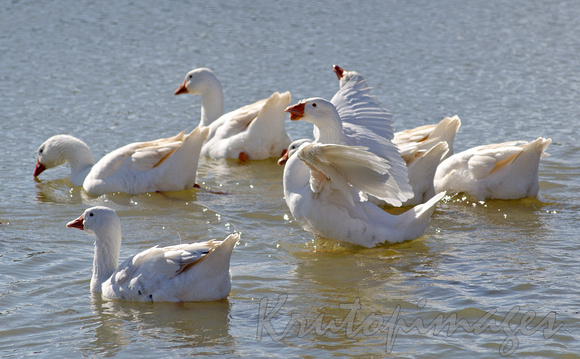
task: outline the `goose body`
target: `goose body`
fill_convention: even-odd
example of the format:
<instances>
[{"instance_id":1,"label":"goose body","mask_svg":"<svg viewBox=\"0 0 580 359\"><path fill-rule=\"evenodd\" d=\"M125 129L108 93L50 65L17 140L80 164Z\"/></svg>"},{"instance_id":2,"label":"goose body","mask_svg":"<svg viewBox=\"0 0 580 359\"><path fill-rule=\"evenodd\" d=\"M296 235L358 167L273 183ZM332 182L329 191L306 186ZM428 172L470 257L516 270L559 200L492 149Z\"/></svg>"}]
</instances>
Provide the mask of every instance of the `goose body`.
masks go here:
<instances>
[{"instance_id":1,"label":"goose body","mask_svg":"<svg viewBox=\"0 0 580 359\"><path fill-rule=\"evenodd\" d=\"M552 140L541 137L531 142L516 141L478 146L456 154L446 159L439 165L434 178L435 191L461 192L469 194L478 200L495 199L514 199L537 195L539 188L538 170L540 159L546 156L545 151Z\"/></svg>"},{"instance_id":2,"label":"goose body","mask_svg":"<svg viewBox=\"0 0 580 359\"><path fill-rule=\"evenodd\" d=\"M285 129L285 114L284 109L290 104L290 92L281 93L276 92L266 99L261 100L224 114L223 109L224 105L223 92L220 82L212 71L206 68L199 68L191 71L187 74L181 86L175 91L175 95L189 93L200 96L202 104L200 126L210 126L210 132L207 139L202 148L201 155L218 159L231 158L245 160L261 160L273 157L278 157L287 147L291 141Z\"/></svg>"},{"instance_id":3,"label":"goose body","mask_svg":"<svg viewBox=\"0 0 580 359\"><path fill-rule=\"evenodd\" d=\"M172 302L220 300L228 296L231 288L230 259L233 250L239 238L239 234L232 234L222 241L211 240L206 242L183 244L165 247L156 246L134 255L118 265L122 237L120 220L114 210L106 207L94 207L86 210L80 217L68 223L66 227L82 229L95 237L95 247L92 278L90 284L90 292L100 292L104 298L134 301L168 301Z\"/></svg>"},{"instance_id":4,"label":"goose body","mask_svg":"<svg viewBox=\"0 0 580 359\"><path fill-rule=\"evenodd\" d=\"M138 142L126 145L106 155L95 164L89 147L82 141L72 136L66 135L57 135L50 138L41 145L37 152L37 163L34 173L35 178L45 170L68 162L71 169L71 183L75 186L82 186L91 196L99 196L106 193L117 192L124 192L132 195L149 192L160 191L177 191L191 188L195 185L196 173L202 143L208 135L209 129L198 127L188 134L182 132L175 136L146 142Z\"/></svg>"}]
</instances>

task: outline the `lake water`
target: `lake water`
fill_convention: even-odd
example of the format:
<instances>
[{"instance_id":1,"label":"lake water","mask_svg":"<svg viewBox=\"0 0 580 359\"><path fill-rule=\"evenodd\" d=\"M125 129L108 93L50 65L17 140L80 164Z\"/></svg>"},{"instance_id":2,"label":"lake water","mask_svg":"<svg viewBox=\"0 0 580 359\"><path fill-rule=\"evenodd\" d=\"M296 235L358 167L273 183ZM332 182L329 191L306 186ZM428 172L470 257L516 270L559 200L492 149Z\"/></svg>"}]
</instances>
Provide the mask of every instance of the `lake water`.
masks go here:
<instances>
[{"instance_id":1,"label":"lake water","mask_svg":"<svg viewBox=\"0 0 580 359\"><path fill-rule=\"evenodd\" d=\"M191 355L242 357L346 357L449 358L532 357L571 358L580 354L579 178L580 72L580 1L334 1L234 2L188 1L161 2L13 1L0 3L0 223L0 357L179 357ZM228 196L196 191L136 195L112 194L93 199L70 185L68 166L44 172L37 181L32 177L37 147L53 134L68 133L88 142L96 158L126 143L169 136L197 125L200 108L199 97L172 95L189 69L212 67L224 86L226 111L268 96L275 91L292 91L292 103L313 95L330 98L339 87L331 65L335 64L364 74L380 102L392 112L397 130L440 121L443 117L458 114L463 123L455 141L455 151L487 143L549 136L553 141L540 165L540 193L536 199L475 202L462 196L451 196L439 205L424 236L413 241L367 249L314 238L294 222L282 196L282 168L273 160L250 162L200 160L198 181L207 188L228 191ZM122 259L151 246L220 238L236 230L243 236L232 257L233 290L227 300L208 303L140 303L105 301L89 293L94 239L82 232L64 226L92 205L108 205L120 214L123 230ZM312 125L286 122L292 138L311 137Z\"/></svg>"}]
</instances>

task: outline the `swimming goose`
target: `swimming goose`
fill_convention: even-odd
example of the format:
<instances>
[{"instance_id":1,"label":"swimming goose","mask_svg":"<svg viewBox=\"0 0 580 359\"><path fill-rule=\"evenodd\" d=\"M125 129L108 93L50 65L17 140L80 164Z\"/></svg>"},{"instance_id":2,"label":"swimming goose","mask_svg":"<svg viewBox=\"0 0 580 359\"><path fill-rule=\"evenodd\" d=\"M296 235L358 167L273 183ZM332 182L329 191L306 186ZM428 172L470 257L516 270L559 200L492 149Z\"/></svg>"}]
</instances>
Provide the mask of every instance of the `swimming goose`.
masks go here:
<instances>
[{"instance_id":1,"label":"swimming goose","mask_svg":"<svg viewBox=\"0 0 580 359\"><path fill-rule=\"evenodd\" d=\"M68 162L71 169L70 181L75 186L82 186L90 195L95 196L113 192L123 192L134 195L148 192L161 191L175 191L187 189L194 187L200 151L203 142L207 136L209 131L207 127L201 128L197 127L189 135L182 132L175 136L146 142L136 142L120 148L106 155L95 164L92 154L86 143L72 136L66 135L57 135L50 138L41 145L37 152L37 163L33 174L36 178L45 170Z\"/></svg>"},{"instance_id":2,"label":"swimming goose","mask_svg":"<svg viewBox=\"0 0 580 359\"><path fill-rule=\"evenodd\" d=\"M107 207L97 206L88 209L78 218L70 222L65 226L83 230L95 237L95 246L92 278L90 282L90 292L100 292L104 298L134 301L149 301L153 302L166 301L174 302L193 301L210 301L224 299L229 294L231 287L230 260L232 252L239 238L239 234L231 234L223 241L212 240L205 242L182 244L165 247L156 246L141 252L129 258L118 266L122 238L120 221L115 211Z\"/></svg>"},{"instance_id":3,"label":"swimming goose","mask_svg":"<svg viewBox=\"0 0 580 359\"><path fill-rule=\"evenodd\" d=\"M363 77L358 75L350 77L337 92L329 102L319 98L314 98L301 101L286 110L291 113L290 120L304 120L314 124L313 133L316 142L324 143L344 144L354 146L364 146L371 152L389 161L392 185L399 188L392 193L397 193L400 198L390 200L387 204L398 207L415 196L411 186L408 182L408 172L406 164L400 155L399 150L392 142L394 129L392 121L392 115L377 102L374 96L369 93L371 89ZM327 102L331 106L325 106L328 113L324 116L302 118L307 101L310 106L317 105L317 100L321 103ZM371 200L378 204L385 204L370 196Z\"/></svg>"},{"instance_id":4,"label":"swimming goose","mask_svg":"<svg viewBox=\"0 0 580 359\"><path fill-rule=\"evenodd\" d=\"M545 150L551 142L550 138L540 137L531 142L516 141L478 146L456 154L446 159L438 166L434 180L435 191L461 192L469 194L478 200L495 199L514 199L537 195L539 188L538 170L540 159L547 156Z\"/></svg>"},{"instance_id":5,"label":"swimming goose","mask_svg":"<svg viewBox=\"0 0 580 359\"><path fill-rule=\"evenodd\" d=\"M242 107L236 110L223 114L224 103L222 86L213 72L206 68L198 68L189 72L182 83L175 92L175 95L190 93L201 97L201 113L200 126L210 126L210 133L202 149L201 155L218 159L231 158L243 160L261 160L279 156L284 152L291 141L285 129L285 115L284 110L290 103L290 92L281 93L276 92L268 98Z\"/></svg>"}]
</instances>

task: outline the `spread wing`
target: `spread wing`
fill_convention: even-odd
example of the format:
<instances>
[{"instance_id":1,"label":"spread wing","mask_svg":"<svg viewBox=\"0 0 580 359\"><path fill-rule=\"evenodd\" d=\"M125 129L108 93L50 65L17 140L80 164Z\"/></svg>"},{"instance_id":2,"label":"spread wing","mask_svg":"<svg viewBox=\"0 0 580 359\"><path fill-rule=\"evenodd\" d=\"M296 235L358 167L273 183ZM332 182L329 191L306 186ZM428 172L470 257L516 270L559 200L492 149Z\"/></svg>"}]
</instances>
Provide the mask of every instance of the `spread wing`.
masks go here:
<instances>
[{"instance_id":1,"label":"spread wing","mask_svg":"<svg viewBox=\"0 0 580 359\"><path fill-rule=\"evenodd\" d=\"M353 192L351 186L358 190L383 200L393 205L398 206L405 200L413 195L401 190L398 183L407 179L397 178L398 173L392 173L392 167L388 161L373 154L364 147L327 144L312 144L301 147L298 153L298 157L315 173L321 173L337 187L343 193L350 204L354 205ZM311 187L315 193L320 185L320 177L315 175L311 177Z\"/></svg>"},{"instance_id":2,"label":"spread wing","mask_svg":"<svg viewBox=\"0 0 580 359\"><path fill-rule=\"evenodd\" d=\"M335 105L343 123L344 132L349 139L349 144L355 146L363 146L376 155L387 160L391 167L390 173L400 189L402 193L412 193L412 189L408 181L408 176L406 164L402 158L399 150L392 140L394 136L394 128L391 114L379 104L375 97L370 94L371 89L367 84L366 80L359 75L351 79L340 88L331 101Z\"/></svg>"},{"instance_id":3,"label":"spread wing","mask_svg":"<svg viewBox=\"0 0 580 359\"><path fill-rule=\"evenodd\" d=\"M368 86L366 80L360 76L353 78L340 88L331 100L335 106L343 122L356 125L367 128L372 132L388 140L392 140L394 135L394 127L391 114L384 108L378 102L375 97L370 94L372 88Z\"/></svg>"}]
</instances>

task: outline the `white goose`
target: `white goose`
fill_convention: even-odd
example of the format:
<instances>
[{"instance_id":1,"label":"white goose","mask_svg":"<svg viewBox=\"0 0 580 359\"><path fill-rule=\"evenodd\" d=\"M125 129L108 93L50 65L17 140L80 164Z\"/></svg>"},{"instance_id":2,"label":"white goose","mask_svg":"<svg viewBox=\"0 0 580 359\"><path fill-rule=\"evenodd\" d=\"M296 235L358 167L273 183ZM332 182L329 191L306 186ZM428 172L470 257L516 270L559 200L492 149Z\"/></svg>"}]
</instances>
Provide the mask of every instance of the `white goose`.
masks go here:
<instances>
[{"instance_id":1,"label":"white goose","mask_svg":"<svg viewBox=\"0 0 580 359\"><path fill-rule=\"evenodd\" d=\"M394 171L395 167L389 161L374 154L365 147L343 145L349 139L339 130L340 118L336 109L329 101L318 98L303 101L287 109L293 120L302 119L317 124L317 137L313 143L308 140L297 140L290 145L283 179L285 200L293 216L304 229L320 237L334 239L368 247L372 247L385 242L395 243L416 238L424 233L437 202L443 197L443 193L434 197L426 203L415 207L400 215L391 215L365 199L370 195L389 203L398 204L412 193L404 171ZM395 150L393 156L405 164Z\"/></svg>"},{"instance_id":2,"label":"white goose","mask_svg":"<svg viewBox=\"0 0 580 359\"><path fill-rule=\"evenodd\" d=\"M539 189L538 172L540 158L547 156L545 150L552 140L541 137L531 142L517 141L486 145L475 147L453 155L445 160L439 165L434 178L435 191L461 192L469 194L478 200L493 199L514 199L537 195Z\"/></svg>"},{"instance_id":3,"label":"white goose","mask_svg":"<svg viewBox=\"0 0 580 359\"><path fill-rule=\"evenodd\" d=\"M133 143L120 148L108 154L95 164L93 157L89 148L84 142L72 136L66 135L57 135L50 138L41 145L37 152L37 162L34 172L35 178L45 170L68 162L71 169L70 181L75 186L81 185L90 195L95 196L118 191L134 195L142 193L158 191L177 191L191 188L195 186L196 175L200 151L202 145L209 132L207 127L201 128L197 127L189 135L182 132L175 136L154 141Z\"/></svg>"},{"instance_id":4,"label":"white goose","mask_svg":"<svg viewBox=\"0 0 580 359\"><path fill-rule=\"evenodd\" d=\"M95 237L95 246L92 278L90 284L90 292L101 292L104 298L134 301L168 301L172 302L221 300L229 294L231 287L230 260L232 252L239 238L239 234L232 234L222 241L211 240L206 242L183 244L165 247L156 246L141 252L129 258L118 267L122 237L120 220L114 210L106 207L98 206L86 210L80 217L70 222L65 226L83 230Z\"/></svg>"},{"instance_id":5,"label":"white goose","mask_svg":"<svg viewBox=\"0 0 580 359\"><path fill-rule=\"evenodd\" d=\"M428 125L394 133L394 128L392 122L392 115L388 115L389 126L384 125L380 134L391 140L397 147L408 168L409 181L413 189L414 196L403 202L403 205L415 205L424 202L435 195L433 183L433 178L438 164L453 152L453 141L461 123L459 116L447 117L435 125ZM357 100L353 93L343 89L357 88L361 90L370 91L365 79L357 71L348 71L334 64L333 69L339 81L340 89L332 100L340 113L352 106ZM339 101L346 96L350 96L349 101Z\"/></svg>"},{"instance_id":6,"label":"white goose","mask_svg":"<svg viewBox=\"0 0 580 359\"><path fill-rule=\"evenodd\" d=\"M187 74L181 86L175 91L175 95L189 93L200 96L202 101L200 126L210 126L210 133L202 149L201 155L218 159L227 158L246 160L261 160L279 156L285 151L291 140L285 129L285 115L284 110L290 103L290 92L281 93L276 92L268 98L240 108L236 110L223 114L223 92L220 82L211 70L206 68L199 68L191 71Z\"/></svg>"}]
</instances>

